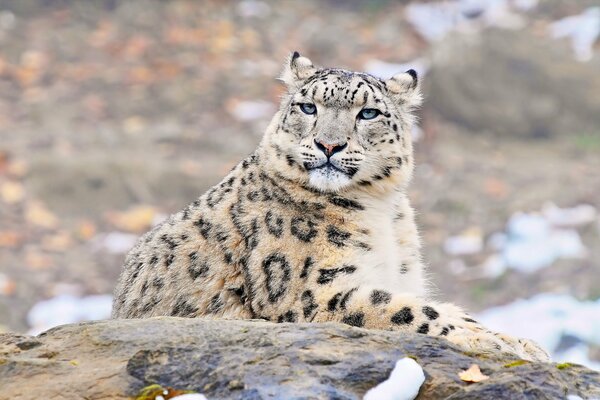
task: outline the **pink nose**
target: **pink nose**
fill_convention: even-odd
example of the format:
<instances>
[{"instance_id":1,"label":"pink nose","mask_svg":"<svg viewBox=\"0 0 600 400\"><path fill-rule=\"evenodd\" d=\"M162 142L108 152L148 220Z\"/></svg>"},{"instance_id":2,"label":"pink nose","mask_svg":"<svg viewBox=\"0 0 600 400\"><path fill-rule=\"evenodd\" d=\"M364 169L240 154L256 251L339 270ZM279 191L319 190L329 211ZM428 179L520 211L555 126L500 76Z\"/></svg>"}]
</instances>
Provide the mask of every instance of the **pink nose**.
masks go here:
<instances>
[{"instance_id":1,"label":"pink nose","mask_svg":"<svg viewBox=\"0 0 600 400\"><path fill-rule=\"evenodd\" d=\"M321 141L319 141L315 139L315 143L316 147L320 149L327 157L331 157L334 154L341 151L345 148L347 147L347 143L339 144L332 144Z\"/></svg>"}]
</instances>

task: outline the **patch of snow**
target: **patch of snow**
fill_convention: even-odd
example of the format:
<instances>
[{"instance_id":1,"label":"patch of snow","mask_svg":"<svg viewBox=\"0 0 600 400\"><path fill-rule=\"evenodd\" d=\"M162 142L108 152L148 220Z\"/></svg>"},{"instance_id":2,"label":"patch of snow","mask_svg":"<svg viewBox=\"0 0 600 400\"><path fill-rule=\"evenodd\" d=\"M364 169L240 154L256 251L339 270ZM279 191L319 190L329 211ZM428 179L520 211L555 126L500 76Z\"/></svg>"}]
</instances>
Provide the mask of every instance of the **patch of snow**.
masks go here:
<instances>
[{"instance_id":1,"label":"patch of snow","mask_svg":"<svg viewBox=\"0 0 600 400\"><path fill-rule=\"evenodd\" d=\"M554 22L550 26L550 36L556 39L563 38L567 38L571 40L571 45L577 60L583 62L591 60L593 56L593 48L596 41L600 36L600 7L589 7L581 14L564 18Z\"/></svg>"},{"instance_id":2,"label":"patch of snow","mask_svg":"<svg viewBox=\"0 0 600 400\"><path fill-rule=\"evenodd\" d=\"M262 18L268 17L271 13L271 7L266 2L255 0L244 0L239 2L237 7L237 11L239 15L245 18L249 18L253 17Z\"/></svg>"},{"instance_id":3,"label":"patch of snow","mask_svg":"<svg viewBox=\"0 0 600 400\"><path fill-rule=\"evenodd\" d=\"M583 204L570 208L559 208L553 203L546 203L542 209L542 213L548 222L555 227L577 227L589 224L595 221L597 217L597 211L593 205Z\"/></svg>"},{"instance_id":4,"label":"patch of snow","mask_svg":"<svg viewBox=\"0 0 600 400\"><path fill-rule=\"evenodd\" d=\"M500 277L507 269L507 265L503 257L497 254L493 254L487 258L485 262L481 265L483 277L493 279Z\"/></svg>"},{"instance_id":5,"label":"patch of snow","mask_svg":"<svg viewBox=\"0 0 600 400\"><path fill-rule=\"evenodd\" d=\"M459 235L448 237L444 243L444 250L447 254L454 255L462 255L475 254L481 252L483 248L483 240L481 232L479 229L469 229Z\"/></svg>"},{"instance_id":6,"label":"patch of snow","mask_svg":"<svg viewBox=\"0 0 600 400\"><path fill-rule=\"evenodd\" d=\"M413 359L407 357L397 361L394 368L391 373L389 378L367 392L363 399L366 400L413 400L418 394L419 390L425 379L424 373L420 365Z\"/></svg>"},{"instance_id":7,"label":"patch of snow","mask_svg":"<svg viewBox=\"0 0 600 400\"><path fill-rule=\"evenodd\" d=\"M97 235L93 240L94 248L106 251L112 254L122 254L127 252L134 246L138 239L138 235L115 231L110 233Z\"/></svg>"},{"instance_id":8,"label":"patch of snow","mask_svg":"<svg viewBox=\"0 0 600 400\"><path fill-rule=\"evenodd\" d=\"M513 12L512 8L523 10L528 6L534 6L533 0L523 0L513 3L506 0L460 0L450 2L424 3L410 3L405 10L407 20L426 40L432 42L441 40L452 31L471 32L476 32L487 26L494 26L509 29L521 29L525 23L524 18Z\"/></svg>"},{"instance_id":9,"label":"patch of snow","mask_svg":"<svg viewBox=\"0 0 600 400\"><path fill-rule=\"evenodd\" d=\"M513 0L513 6L517 9L523 11L528 11L534 9L538 4L539 0Z\"/></svg>"},{"instance_id":10,"label":"patch of snow","mask_svg":"<svg viewBox=\"0 0 600 400\"><path fill-rule=\"evenodd\" d=\"M31 328L28 333L32 335L36 335L55 326L92 320L100 320L110 318L112 305L112 296L108 295L94 295L83 297L78 297L68 294L62 294L53 298L39 302L30 309L27 315L27 322Z\"/></svg>"},{"instance_id":11,"label":"patch of snow","mask_svg":"<svg viewBox=\"0 0 600 400\"><path fill-rule=\"evenodd\" d=\"M416 124L412 126L411 133L412 141L416 143L417 142L419 142L422 138L424 134L423 130L417 125Z\"/></svg>"},{"instance_id":12,"label":"patch of snow","mask_svg":"<svg viewBox=\"0 0 600 400\"><path fill-rule=\"evenodd\" d=\"M521 299L507 305L491 308L480 313L476 319L488 328L515 336L532 339L549 351L557 361L567 361L582 364L594 369L600 370L600 363L590 360L587 353L589 345L600 345L600 299L595 301L580 301L568 295L563 295L546 293L537 295L529 299ZM573 337L578 339L578 344L562 350L559 345L564 337Z\"/></svg>"},{"instance_id":13,"label":"patch of snow","mask_svg":"<svg viewBox=\"0 0 600 400\"><path fill-rule=\"evenodd\" d=\"M185 394L176 396L171 398L172 399L185 400L207 400L207 399L204 395L196 393L192 393L194 394Z\"/></svg>"},{"instance_id":14,"label":"patch of snow","mask_svg":"<svg viewBox=\"0 0 600 400\"><path fill-rule=\"evenodd\" d=\"M582 258L586 256L587 251L581 240L579 233L573 229L562 229L553 227L547 218L539 214L530 214L519 212L511 217L507 225L507 237L506 242L502 244L502 254L508 266L523 272L531 273L550 265L559 258Z\"/></svg>"},{"instance_id":15,"label":"patch of snow","mask_svg":"<svg viewBox=\"0 0 600 400\"><path fill-rule=\"evenodd\" d=\"M375 59L367 61L364 66L364 70L368 73L383 79L388 79L397 74L413 69L416 71L419 77L425 76L429 69L430 64L426 59L421 58L405 63L390 63Z\"/></svg>"},{"instance_id":16,"label":"patch of snow","mask_svg":"<svg viewBox=\"0 0 600 400\"><path fill-rule=\"evenodd\" d=\"M241 121L250 121L258 119L271 117L274 112L275 112L276 108L274 104L266 101L259 100L257 101L240 101L235 103L231 108L230 112L235 118Z\"/></svg>"}]
</instances>

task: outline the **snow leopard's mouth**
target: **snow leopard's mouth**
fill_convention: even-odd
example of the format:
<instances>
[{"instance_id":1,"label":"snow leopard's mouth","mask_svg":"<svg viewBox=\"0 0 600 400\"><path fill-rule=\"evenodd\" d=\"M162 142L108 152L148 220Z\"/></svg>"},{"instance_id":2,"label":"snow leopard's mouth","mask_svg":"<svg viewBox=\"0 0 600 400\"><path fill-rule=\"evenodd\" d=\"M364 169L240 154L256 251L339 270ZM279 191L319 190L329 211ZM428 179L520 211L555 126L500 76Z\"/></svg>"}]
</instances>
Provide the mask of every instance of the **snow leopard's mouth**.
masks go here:
<instances>
[{"instance_id":1,"label":"snow leopard's mouth","mask_svg":"<svg viewBox=\"0 0 600 400\"><path fill-rule=\"evenodd\" d=\"M327 174L335 172L338 172L347 175L351 175L342 169L336 166L329 160L327 160L320 165L314 166L307 166L307 170L310 171L322 171L322 172Z\"/></svg>"}]
</instances>

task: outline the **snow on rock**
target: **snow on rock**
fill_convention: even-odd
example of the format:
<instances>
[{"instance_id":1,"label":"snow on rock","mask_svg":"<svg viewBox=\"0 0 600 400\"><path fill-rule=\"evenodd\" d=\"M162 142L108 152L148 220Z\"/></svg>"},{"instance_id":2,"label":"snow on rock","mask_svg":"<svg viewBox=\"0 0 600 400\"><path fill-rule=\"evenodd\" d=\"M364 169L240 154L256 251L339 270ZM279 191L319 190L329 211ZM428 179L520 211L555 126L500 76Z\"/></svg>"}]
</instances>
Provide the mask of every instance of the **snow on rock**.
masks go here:
<instances>
[{"instance_id":1,"label":"snow on rock","mask_svg":"<svg viewBox=\"0 0 600 400\"><path fill-rule=\"evenodd\" d=\"M472 228L467 230L466 230L459 235L448 237L444 243L444 249L447 254L454 255L461 255L474 254L483 250L483 237L480 229L476 228Z\"/></svg>"},{"instance_id":2,"label":"snow on rock","mask_svg":"<svg viewBox=\"0 0 600 400\"><path fill-rule=\"evenodd\" d=\"M413 359L407 357L397 361L394 368L391 373L389 378L367 392L364 397L364 400L413 400L418 394L419 390L425 379L424 373L420 365Z\"/></svg>"},{"instance_id":3,"label":"snow on rock","mask_svg":"<svg viewBox=\"0 0 600 400\"><path fill-rule=\"evenodd\" d=\"M110 233L97 235L92 241L93 245L96 249L102 250L112 254L122 254L127 252L134 246L138 239L138 235L115 231Z\"/></svg>"},{"instance_id":4,"label":"snow on rock","mask_svg":"<svg viewBox=\"0 0 600 400\"><path fill-rule=\"evenodd\" d=\"M475 32L486 26L496 26L511 29L518 29L524 26L525 19L512 11L512 8L524 11L534 7L537 2L530 0L516 0L512 1L502 0L459 0L431 3L411 3L406 8L406 17L409 23L427 40L432 42L441 40L452 31Z\"/></svg>"},{"instance_id":5,"label":"snow on rock","mask_svg":"<svg viewBox=\"0 0 600 400\"><path fill-rule=\"evenodd\" d=\"M430 64L427 60L420 58L409 62L403 63L390 63L375 59L367 61L364 66L364 70L368 73L383 79L387 79L390 78L396 74L412 69L416 71L419 77L424 77L429 69Z\"/></svg>"},{"instance_id":6,"label":"snow on rock","mask_svg":"<svg viewBox=\"0 0 600 400\"><path fill-rule=\"evenodd\" d=\"M196 393L192 393L194 394L185 394L173 397L170 399L187 400L207 400L207 399L204 395ZM155 400L159 400L158 398Z\"/></svg>"},{"instance_id":7,"label":"snow on rock","mask_svg":"<svg viewBox=\"0 0 600 400\"><path fill-rule=\"evenodd\" d=\"M557 227L577 227L586 225L595 221L597 217L597 210L591 205L587 204L583 204L570 208L559 208L553 203L546 203L542 209L542 213L549 223Z\"/></svg>"},{"instance_id":8,"label":"snow on rock","mask_svg":"<svg viewBox=\"0 0 600 400\"><path fill-rule=\"evenodd\" d=\"M521 299L507 305L491 308L482 312L477 316L477 320L490 329L516 336L532 339L538 343L552 354L555 362L573 362L581 364L600 371L600 362L590 360L588 355L589 345L600 346L600 299L595 301L580 301L568 295L563 295L546 293L537 295L529 299ZM569 345L566 338L576 339Z\"/></svg>"},{"instance_id":9,"label":"snow on rock","mask_svg":"<svg viewBox=\"0 0 600 400\"><path fill-rule=\"evenodd\" d=\"M576 207L567 211L561 211L557 208L550 208L546 215L535 213L524 213L520 212L513 215L508 222L506 236L500 240L500 236L496 236L495 245L502 253L504 260L509 267L524 272L531 273L548 266L558 259L563 258L584 258L587 254L587 250L581 240L579 233L574 229L565 229L552 224L558 222L563 226L568 225L568 218L577 218L576 224L589 217L589 209Z\"/></svg>"},{"instance_id":10,"label":"snow on rock","mask_svg":"<svg viewBox=\"0 0 600 400\"><path fill-rule=\"evenodd\" d=\"M84 297L79 297L68 294L62 294L53 298L39 302L32 307L27 315L27 321L30 327L29 334L36 335L55 326L92 320L100 320L110 318L112 305L112 296L108 295L92 295Z\"/></svg>"},{"instance_id":11,"label":"snow on rock","mask_svg":"<svg viewBox=\"0 0 600 400\"><path fill-rule=\"evenodd\" d=\"M265 118L270 118L276 109L274 104L266 101L258 100L256 101L236 101L229 105L228 109L235 118L241 121L250 121Z\"/></svg>"},{"instance_id":12,"label":"snow on rock","mask_svg":"<svg viewBox=\"0 0 600 400\"><path fill-rule=\"evenodd\" d=\"M569 38L571 41L571 45L577 60L583 62L591 60L593 56L593 46L600 36L600 7L589 7L581 14L564 18L554 22L550 26L550 36L556 39L563 38Z\"/></svg>"}]
</instances>

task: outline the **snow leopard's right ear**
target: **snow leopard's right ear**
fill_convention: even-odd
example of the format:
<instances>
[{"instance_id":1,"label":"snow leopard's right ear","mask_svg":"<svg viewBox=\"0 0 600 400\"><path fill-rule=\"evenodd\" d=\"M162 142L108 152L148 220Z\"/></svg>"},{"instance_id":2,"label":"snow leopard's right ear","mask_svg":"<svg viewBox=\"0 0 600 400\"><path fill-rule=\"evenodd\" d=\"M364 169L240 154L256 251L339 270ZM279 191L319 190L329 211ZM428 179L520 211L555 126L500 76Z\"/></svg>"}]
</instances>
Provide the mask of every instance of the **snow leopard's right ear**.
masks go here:
<instances>
[{"instance_id":1,"label":"snow leopard's right ear","mask_svg":"<svg viewBox=\"0 0 600 400\"><path fill-rule=\"evenodd\" d=\"M300 88L305 80L314 74L317 70L310 59L302 56L296 51L288 56L281 75L279 79L287 86L290 91L294 91Z\"/></svg>"}]
</instances>

